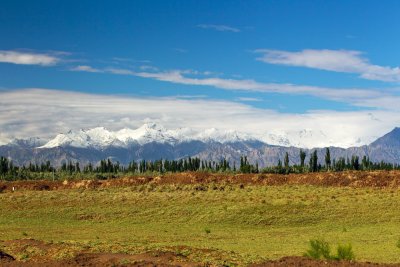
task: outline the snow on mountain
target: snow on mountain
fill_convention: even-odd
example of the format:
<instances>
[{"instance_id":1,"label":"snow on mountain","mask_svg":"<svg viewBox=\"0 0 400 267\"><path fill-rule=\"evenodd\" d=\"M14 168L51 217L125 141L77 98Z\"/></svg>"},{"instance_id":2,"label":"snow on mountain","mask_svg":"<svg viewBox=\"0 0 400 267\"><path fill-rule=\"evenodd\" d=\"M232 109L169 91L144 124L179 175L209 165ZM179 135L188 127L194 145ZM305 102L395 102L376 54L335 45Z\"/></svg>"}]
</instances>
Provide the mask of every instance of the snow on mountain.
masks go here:
<instances>
[{"instance_id":1,"label":"snow on mountain","mask_svg":"<svg viewBox=\"0 0 400 267\"><path fill-rule=\"evenodd\" d=\"M211 128L204 131L200 133L196 136L198 140L206 142L211 142L213 141L223 143L234 142L243 141L247 141L256 140L255 138L247 134L237 132L237 131L230 130L222 131L224 130L219 130L215 128Z\"/></svg>"},{"instance_id":2,"label":"snow on mountain","mask_svg":"<svg viewBox=\"0 0 400 267\"><path fill-rule=\"evenodd\" d=\"M329 140L328 136L324 132L320 131L315 132L310 129L305 129L298 131L291 131L287 132L282 130L274 130L261 137L262 140L267 143L272 145L276 145L288 147L298 147L309 148L330 146L336 144L331 140Z\"/></svg>"},{"instance_id":3,"label":"snow on mountain","mask_svg":"<svg viewBox=\"0 0 400 267\"><path fill-rule=\"evenodd\" d=\"M330 147L330 146L346 148L350 147L366 145L370 143L378 137L374 136L368 136L360 137L348 136L347 138L343 138L339 140L333 139L326 133L322 131L314 131L311 129L305 129L297 131L293 131L273 130L263 135L258 136L260 140L268 144L273 145L288 147L297 147L306 148L310 149L320 147Z\"/></svg>"},{"instance_id":4,"label":"snow on mountain","mask_svg":"<svg viewBox=\"0 0 400 267\"><path fill-rule=\"evenodd\" d=\"M137 142L142 145L143 144L155 141L159 143L170 143L172 144L178 142L178 141L167 129L162 126L158 125L154 123L148 123L134 130L126 128L119 131L115 133L117 139L127 144L131 142Z\"/></svg>"},{"instance_id":5,"label":"snow on mountain","mask_svg":"<svg viewBox=\"0 0 400 267\"><path fill-rule=\"evenodd\" d=\"M233 131L223 131L212 128L199 133L189 128L180 128L173 130L168 130L162 126L152 123L148 123L136 129L125 128L115 132L107 130L103 127L99 127L87 130L79 130L78 132L70 131L65 134L60 134L39 148L50 148L62 146L68 146L84 148L86 147L103 148L110 146L115 146L126 147L133 143L137 143L141 145L152 142L173 144L197 140L207 142L213 141L223 143L229 142L244 141L253 139L249 135L243 134Z\"/></svg>"},{"instance_id":6,"label":"snow on mountain","mask_svg":"<svg viewBox=\"0 0 400 267\"><path fill-rule=\"evenodd\" d=\"M321 131L314 131L310 129L305 129L298 131L287 131L275 129L262 134L252 135L231 130L222 130L213 128L202 131L196 131L190 128L179 128L171 130L154 123L147 123L136 129L125 128L117 131L110 131L103 127L99 127L91 129L75 131L70 131L64 134L59 134L53 139L44 144L40 148L66 147L67 146L83 148L92 148L101 149L112 146L119 147L128 147L133 144L143 145L152 142L168 144L174 145L180 143L194 141L227 143L231 142L252 141L259 141L267 144L288 147L295 147L310 148L331 146L348 147L369 144L365 141L374 140L374 137L366 138L356 138L349 136L349 139L337 140L329 139L329 135Z\"/></svg>"},{"instance_id":7,"label":"snow on mountain","mask_svg":"<svg viewBox=\"0 0 400 267\"><path fill-rule=\"evenodd\" d=\"M109 131L103 127L96 127L96 128L85 130L82 129L77 132L71 131L65 134L59 134L53 139L48 142L39 148L51 148L61 146L69 146L83 148L89 147L100 148L112 145L122 145L116 138L114 133Z\"/></svg>"}]
</instances>

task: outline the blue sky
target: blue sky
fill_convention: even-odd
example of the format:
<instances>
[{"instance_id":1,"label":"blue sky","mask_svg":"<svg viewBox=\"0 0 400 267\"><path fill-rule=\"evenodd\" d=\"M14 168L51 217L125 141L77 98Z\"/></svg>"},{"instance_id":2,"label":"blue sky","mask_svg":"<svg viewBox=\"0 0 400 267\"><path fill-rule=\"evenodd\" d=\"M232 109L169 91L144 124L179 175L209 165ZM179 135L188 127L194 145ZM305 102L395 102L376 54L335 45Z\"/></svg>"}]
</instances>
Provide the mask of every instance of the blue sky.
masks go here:
<instances>
[{"instance_id":1,"label":"blue sky","mask_svg":"<svg viewBox=\"0 0 400 267\"><path fill-rule=\"evenodd\" d=\"M339 126L353 138L364 137L366 141L398 125L399 109L397 104L400 99L400 53L396 53L400 45L400 37L398 33L400 1L95 1L9 1L5 0L0 10L0 78L2 100L0 140L33 135L48 135L71 128L87 127L104 124L111 128L133 127L150 120L174 127L187 126L201 128L218 126L251 132L279 130L292 131L307 127L314 131L333 132L326 127L326 120L343 122L348 117L348 124ZM157 114L148 111L149 107L145 106L133 116L128 103L126 108L113 116L100 115L98 110L93 109L83 114L79 108L98 105L89 101L91 97L108 97L117 103L121 99L136 101L148 100L162 107ZM208 116L218 116L220 122L204 116L202 125L194 123L200 110L180 110L184 113L193 113L191 117L180 116L170 109L181 105L189 109L201 102L206 107L215 108ZM82 116L80 120L56 116L57 126L50 127L39 118L26 119L26 113L42 115L52 113L59 114L68 105L77 113L65 116ZM77 98L89 100L78 105L69 102L56 105L44 97L53 94L62 98L68 95L72 102ZM341 135L331 135L329 144L349 145L353 139L340 144ZM21 99L30 96L31 100L25 109L18 109ZM231 109L244 111L232 115Z\"/></svg>"}]
</instances>

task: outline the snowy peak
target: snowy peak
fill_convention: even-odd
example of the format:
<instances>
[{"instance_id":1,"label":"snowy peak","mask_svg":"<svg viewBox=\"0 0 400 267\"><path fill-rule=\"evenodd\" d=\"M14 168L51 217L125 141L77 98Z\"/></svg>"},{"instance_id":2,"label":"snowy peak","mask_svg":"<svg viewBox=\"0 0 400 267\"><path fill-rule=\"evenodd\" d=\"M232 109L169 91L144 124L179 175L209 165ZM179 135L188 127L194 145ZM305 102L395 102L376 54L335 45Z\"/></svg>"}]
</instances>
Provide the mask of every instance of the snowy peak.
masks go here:
<instances>
[{"instance_id":1,"label":"snowy peak","mask_svg":"<svg viewBox=\"0 0 400 267\"><path fill-rule=\"evenodd\" d=\"M216 143L259 142L266 144L287 147L314 148L331 146L342 147L355 147L370 144L374 146L396 145L400 145L400 128L396 128L392 131L378 139L374 136L366 136L362 137L346 136L339 140L335 139L331 139L329 135L322 131L315 131L311 129L293 130L273 129L255 134L249 134L232 130L224 130L213 128L200 131L189 128L185 128L167 129L161 125L153 123L147 123L136 129L125 128L115 131L109 130L103 127L97 127L89 129L83 129L75 131L71 130L66 133L60 133L54 138L48 141L39 138L19 139L15 139L4 144L32 148L43 148L66 147L88 148L103 149L110 147L130 148L135 145L142 145L154 142L157 143L174 145L194 141L199 141L205 143Z\"/></svg>"},{"instance_id":2,"label":"snowy peak","mask_svg":"<svg viewBox=\"0 0 400 267\"><path fill-rule=\"evenodd\" d=\"M39 148L50 148L62 146L69 146L83 148L92 147L96 148L100 148L108 146L113 145L113 144L118 145L116 138L114 133L109 131L103 127L96 127L96 128L85 130L82 129L77 132L71 131L65 134L59 134L53 139L48 142L44 145Z\"/></svg>"},{"instance_id":3,"label":"snowy peak","mask_svg":"<svg viewBox=\"0 0 400 267\"><path fill-rule=\"evenodd\" d=\"M227 143L232 142L247 141L256 140L255 138L250 136L250 135L231 130L223 131L224 130L219 130L215 128L205 130L197 135L198 139L205 142L213 142Z\"/></svg>"},{"instance_id":4,"label":"snowy peak","mask_svg":"<svg viewBox=\"0 0 400 267\"><path fill-rule=\"evenodd\" d=\"M227 143L256 141L271 145L290 147L310 148L332 146L346 147L357 146L365 144L365 139L355 138L350 136L341 140L336 140L330 139L328 135L322 131L314 131L311 129L305 129L297 131L287 131L276 129L266 132L252 135L231 130L223 130L212 128L201 131L196 131L190 128L167 129L160 125L153 123L147 123L136 129L124 128L117 131L112 131L102 127L98 127L90 129L74 131L70 131L67 133L58 134L56 137L45 144L39 144L35 147L45 148L62 147L72 146L71 147L104 149L111 146L127 148L135 144L142 145L154 142L173 145L185 142L196 141L200 141L206 143L214 142L221 143ZM390 136L398 136L400 129L396 127L393 131Z\"/></svg>"},{"instance_id":5,"label":"snowy peak","mask_svg":"<svg viewBox=\"0 0 400 267\"><path fill-rule=\"evenodd\" d=\"M288 147L298 147L312 149L312 148L325 147L335 146L336 147L348 147L359 146L364 144L368 144L374 137L363 137L363 139L358 137L350 136L343 138L339 140L330 138L329 135L322 131L315 131L311 129L303 129L301 130L295 131L273 130L263 135L259 136L260 140L268 144L273 145Z\"/></svg>"},{"instance_id":6,"label":"snowy peak","mask_svg":"<svg viewBox=\"0 0 400 267\"><path fill-rule=\"evenodd\" d=\"M174 143L178 141L173 138L174 137L169 134L167 129L154 123L147 123L135 130L130 129L126 128L116 132L116 136L121 142L128 143L136 141L140 144L143 144L151 142L170 143Z\"/></svg>"},{"instance_id":7,"label":"snowy peak","mask_svg":"<svg viewBox=\"0 0 400 267\"><path fill-rule=\"evenodd\" d=\"M232 131L224 131L213 128L201 132L197 132L189 128L181 128L169 130L162 126L154 123L147 123L136 129L125 128L118 131L109 131L103 127L99 127L87 130L71 131L65 134L58 134L56 137L40 147L43 148L64 147L69 146L83 148L93 148L102 149L110 146L127 147L133 144L138 144L142 145L150 142L173 144L192 141L213 142L218 142L222 143L255 140L248 135Z\"/></svg>"}]
</instances>

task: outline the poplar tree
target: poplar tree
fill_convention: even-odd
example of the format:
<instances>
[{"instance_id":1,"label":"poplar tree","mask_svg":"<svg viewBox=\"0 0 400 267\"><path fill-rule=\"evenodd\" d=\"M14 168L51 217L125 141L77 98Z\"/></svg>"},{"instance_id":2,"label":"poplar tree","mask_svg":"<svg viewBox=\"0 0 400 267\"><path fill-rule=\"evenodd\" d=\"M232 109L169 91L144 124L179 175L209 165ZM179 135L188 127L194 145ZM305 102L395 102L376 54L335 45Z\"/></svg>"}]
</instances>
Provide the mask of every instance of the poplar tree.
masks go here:
<instances>
[{"instance_id":1,"label":"poplar tree","mask_svg":"<svg viewBox=\"0 0 400 267\"><path fill-rule=\"evenodd\" d=\"M330 152L329 148L326 148L325 161L325 163L327 170L330 170L331 166L331 159Z\"/></svg>"},{"instance_id":2,"label":"poplar tree","mask_svg":"<svg viewBox=\"0 0 400 267\"><path fill-rule=\"evenodd\" d=\"M287 151L285 154L284 160L284 164L285 172L288 173L289 173L289 156Z\"/></svg>"},{"instance_id":3,"label":"poplar tree","mask_svg":"<svg viewBox=\"0 0 400 267\"><path fill-rule=\"evenodd\" d=\"M306 158L306 154L301 148L300 150L300 165L303 169L304 168L305 158Z\"/></svg>"}]
</instances>

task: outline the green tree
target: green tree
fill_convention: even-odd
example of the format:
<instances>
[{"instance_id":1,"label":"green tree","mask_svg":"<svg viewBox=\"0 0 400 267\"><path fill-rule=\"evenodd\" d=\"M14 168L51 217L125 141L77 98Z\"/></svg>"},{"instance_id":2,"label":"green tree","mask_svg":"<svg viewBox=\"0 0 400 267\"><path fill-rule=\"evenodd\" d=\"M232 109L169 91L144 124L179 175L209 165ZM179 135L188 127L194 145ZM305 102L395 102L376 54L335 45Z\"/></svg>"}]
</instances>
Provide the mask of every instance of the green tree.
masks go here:
<instances>
[{"instance_id":1,"label":"green tree","mask_svg":"<svg viewBox=\"0 0 400 267\"><path fill-rule=\"evenodd\" d=\"M306 156L306 152L304 152L301 148L300 151L300 165L303 169L304 167L305 160Z\"/></svg>"},{"instance_id":2,"label":"green tree","mask_svg":"<svg viewBox=\"0 0 400 267\"><path fill-rule=\"evenodd\" d=\"M329 148L326 148L325 161L325 163L327 170L330 170L331 166L331 159L330 152Z\"/></svg>"},{"instance_id":3,"label":"green tree","mask_svg":"<svg viewBox=\"0 0 400 267\"><path fill-rule=\"evenodd\" d=\"M353 170L358 170L360 169L359 158L358 156L353 155L351 161L351 165Z\"/></svg>"},{"instance_id":4,"label":"green tree","mask_svg":"<svg viewBox=\"0 0 400 267\"><path fill-rule=\"evenodd\" d=\"M318 170L318 159L317 150L314 150L314 151L311 158L312 158L312 166L310 166L312 170L312 172L317 172Z\"/></svg>"},{"instance_id":5,"label":"green tree","mask_svg":"<svg viewBox=\"0 0 400 267\"><path fill-rule=\"evenodd\" d=\"M282 163L280 159L278 159L277 170L278 173L282 173Z\"/></svg>"},{"instance_id":6,"label":"green tree","mask_svg":"<svg viewBox=\"0 0 400 267\"><path fill-rule=\"evenodd\" d=\"M284 164L285 172L288 174L290 170L289 169L289 156L287 151L285 154L284 160Z\"/></svg>"}]
</instances>

